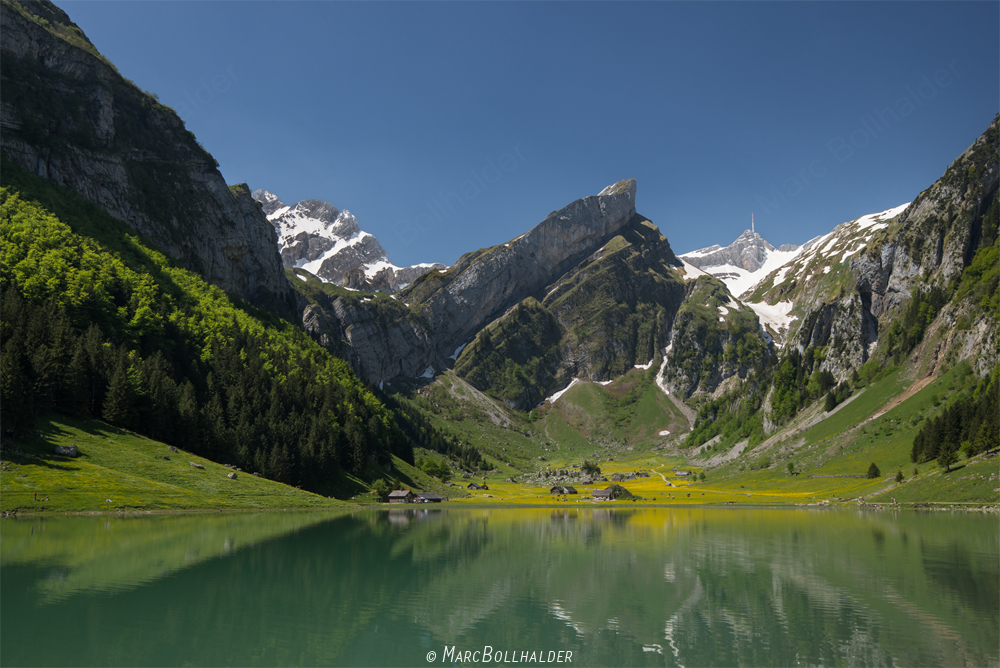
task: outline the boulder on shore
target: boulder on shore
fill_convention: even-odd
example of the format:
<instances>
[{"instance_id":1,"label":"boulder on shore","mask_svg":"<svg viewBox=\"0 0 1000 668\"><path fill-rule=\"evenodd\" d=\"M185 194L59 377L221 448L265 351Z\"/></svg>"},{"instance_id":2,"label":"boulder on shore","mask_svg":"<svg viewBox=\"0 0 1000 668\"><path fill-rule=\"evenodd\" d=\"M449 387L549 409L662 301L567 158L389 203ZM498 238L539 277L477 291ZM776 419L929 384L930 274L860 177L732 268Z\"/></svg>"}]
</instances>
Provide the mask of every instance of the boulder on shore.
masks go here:
<instances>
[{"instance_id":1,"label":"boulder on shore","mask_svg":"<svg viewBox=\"0 0 1000 668\"><path fill-rule=\"evenodd\" d=\"M189 461L190 466L194 468L200 469L204 470L204 466L198 463L190 462Z\"/></svg>"},{"instance_id":2,"label":"boulder on shore","mask_svg":"<svg viewBox=\"0 0 1000 668\"><path fill-rule=\"evenodd\" d=\"M77 445L69 445L65 446L55 446L55 454L63 456L72 457L77 457L79 453Z\"/></svg>"}]
</instances>

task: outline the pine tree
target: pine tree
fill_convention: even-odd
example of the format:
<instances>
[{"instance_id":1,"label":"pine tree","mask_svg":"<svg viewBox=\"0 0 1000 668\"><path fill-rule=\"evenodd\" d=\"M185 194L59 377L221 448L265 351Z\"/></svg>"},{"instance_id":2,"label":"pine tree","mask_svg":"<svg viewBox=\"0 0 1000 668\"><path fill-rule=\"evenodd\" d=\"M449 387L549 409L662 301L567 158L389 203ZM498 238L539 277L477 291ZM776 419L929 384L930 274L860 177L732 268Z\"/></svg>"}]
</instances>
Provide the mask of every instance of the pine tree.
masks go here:
<instances>
[{"instance_id":1,"label":"pine tree","mask_svg":"<svg viewBox=\"0 0 1000 668\"><path fill-rule=\"evenodd\" d=\"M118 360L111 376L102 411L102 417L108 422L117 426L126 427L130 426L135 402L137 397L129 372L129 364L127 355L122 349L118 356Z\"/></svg>"},{"instance_id":2,"label":"pine tree","mask_svg":"<svg viewBox=\"0 0 1000 668\"><path fill-rule=\"evenodd\" d=\"M937 460L938 464L946 473L950 471L950 466L957 461L957 446L951 442L947 441L941 444L939 454Z\"/></svg>"}]
</instances>

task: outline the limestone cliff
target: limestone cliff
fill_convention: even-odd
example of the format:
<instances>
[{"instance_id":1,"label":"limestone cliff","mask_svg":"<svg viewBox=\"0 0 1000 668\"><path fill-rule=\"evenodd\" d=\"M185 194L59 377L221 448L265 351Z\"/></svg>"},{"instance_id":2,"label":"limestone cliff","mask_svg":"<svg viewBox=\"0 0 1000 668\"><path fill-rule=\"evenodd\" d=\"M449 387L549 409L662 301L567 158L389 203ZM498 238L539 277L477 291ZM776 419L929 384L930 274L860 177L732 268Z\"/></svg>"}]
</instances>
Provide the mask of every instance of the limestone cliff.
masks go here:
<instances>
[{"instance_id":1,"label":"limestone cliff","mask_svg":"<svg viewBox=\"0 0 1000 668\"><path fill-rule=\"evenodd\" d=\"M469 342L482 327L528 296L544 297L546 287L617 234L635 215L635 180L617 182L597 195L581 199L553 213L535 227L510 242L464 255L450 269L429 271L395 296L397 307L385 309L383 300L369 301L340 297L318 305L337 326L333 338L342 339L353 353L355 367L361 377L375 384L401 376L417 377L436 364L440 367L464 344Z\"/></svg>"},{"instance_id":2,"label":"limestone cliff","mask_svg":"<svg viewBox=\"0 0 1000 668\"><path fill-rule=\"evenodd\" d=\"M944 175L911 203L840 225L833 232L807 244L802 253L774 272L743 298L752 303L788 304L789 312L799 316L787 338L800 352L822 348L822 367L841 381L874 356L899 355L901 341L907 339L901 319L912 300L927 300L933 291L941 296L924 306L920 335L937 350L922 357L922 347L913 362L925 366L928 372L952 350L955 360L975 355L974 364L981 373L998 361L997 329L993 313L984 308L983 290L958 289L975 256L996 243L997 190L1000 180L998 119L981 136L953 162ZM988 303L990 285L983 286ZM925 338L922 328L930 324Z\"/></svg>"},{"instance_id":3,"label":"limestone cliff","mask_svg":"<svg viewBox=\"0 0 1000 668\"><path fill-rule=\"evenodd\" d=\"M4 0L0 6L0 62L3 96L0 108L0 146L7 157L36 174L73 189L150 240L156 246L219 287L251 301L288 311L295 300L282 268L274 232L245 186L228 188L212 157L202 148L174 112L121 76L59 8L48 2L19 2Z\"/></svg>"}]
</instances>

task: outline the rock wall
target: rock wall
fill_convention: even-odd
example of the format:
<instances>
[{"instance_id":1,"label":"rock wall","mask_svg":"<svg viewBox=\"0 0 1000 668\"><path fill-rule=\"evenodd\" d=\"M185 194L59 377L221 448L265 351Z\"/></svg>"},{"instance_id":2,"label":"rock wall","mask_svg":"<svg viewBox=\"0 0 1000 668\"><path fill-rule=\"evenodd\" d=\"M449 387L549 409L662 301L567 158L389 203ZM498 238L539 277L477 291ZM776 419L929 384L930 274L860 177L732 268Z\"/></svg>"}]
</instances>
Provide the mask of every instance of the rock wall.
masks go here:
<instances>
[{"instance_id":1,"label":"rock wall","mask_svg":"<svg viewBox=\"0 0 1000 668\"><path fill-rule=\"evenodd\" d=\"M927 290L932 285L946 287L960 277L979 246L982 232L982 217L996 196L999 182L1000 120L995 119L984 134L952 164L941 178L918 196L894 223L874 236L865 250L850 259L850 271L853 277L853 290L838 296L810 295L811 304L796 335L799 351L809 346L829 346L822 368L831 371L838 381L847 380L851 372L870 358L892 320L915 293ZM939 315L951 320L947 327L952 328L958 312L967 313L975 327L956 337L947 337L947 346L954 345L958 360L973 351L983 352L992 363L975 365L986 369L997 361L997 351L982 343L996 340L995 325L980 325L994 317L974 304L951 303Z\"/></svg>"},{"instance_id":2,"label":"rock wall","mask_svg":"<svg viewBox=\"0 0 1000 668\"><path fill-rule=\"evenodd\" d=\"M0 7L0 61L4 96L0 111L0 145L7 158L60 185L70 187L150 240L153 244L213 284L253 302L288 308L295 303L278 255L275 233L246 187L228 187L214 160L196 141L177 115L119 75L61 10L47 2L4 3Z\"/></svg>"},{"instance_id":3,"label":"rock wall","mask_svg":"<svg viewBox=\"0 0 1000 668\"><path fill-rule=\"evenodd\" d=\"M486 324L528 296L544 297L544 289L580 261L599 249L635 216L635 180L627 180L610 186L597 195L578 200L552 214L531 230L508 243L467 254L447 271L429 271L396 295L398 309L378 308L374 303L342 298L325 305L326 314L337 322L336 331L327 334L344 340L356 356L355 367L361 377L375 384L401 376L417 377L434 364L441 365L460 345L467 343Z\"/></svg>"}]
</instances>

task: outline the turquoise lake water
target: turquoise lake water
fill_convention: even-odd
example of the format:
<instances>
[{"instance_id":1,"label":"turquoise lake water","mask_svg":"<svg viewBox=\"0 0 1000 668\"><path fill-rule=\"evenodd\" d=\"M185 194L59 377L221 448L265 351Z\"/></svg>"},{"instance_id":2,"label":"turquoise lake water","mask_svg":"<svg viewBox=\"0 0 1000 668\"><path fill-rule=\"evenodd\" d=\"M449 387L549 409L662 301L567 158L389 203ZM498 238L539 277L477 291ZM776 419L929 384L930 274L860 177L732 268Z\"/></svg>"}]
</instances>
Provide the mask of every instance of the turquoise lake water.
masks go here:
<instances>
[{"instance_id":1,"label":"turquoise lake water","mask_svg":"<svg viewBox=\"0 0 1000 668\"><path fill-rule=\"evenodd\" d=\"M406 509L337 515L300 513L237 513L126 518L84 517L25 518L0 522L0 662L4 666L315 666L569 665L584 666L988 666L1000 664L1000 526L995 515L783 509Z\"/></svg>"}]
</instances>

